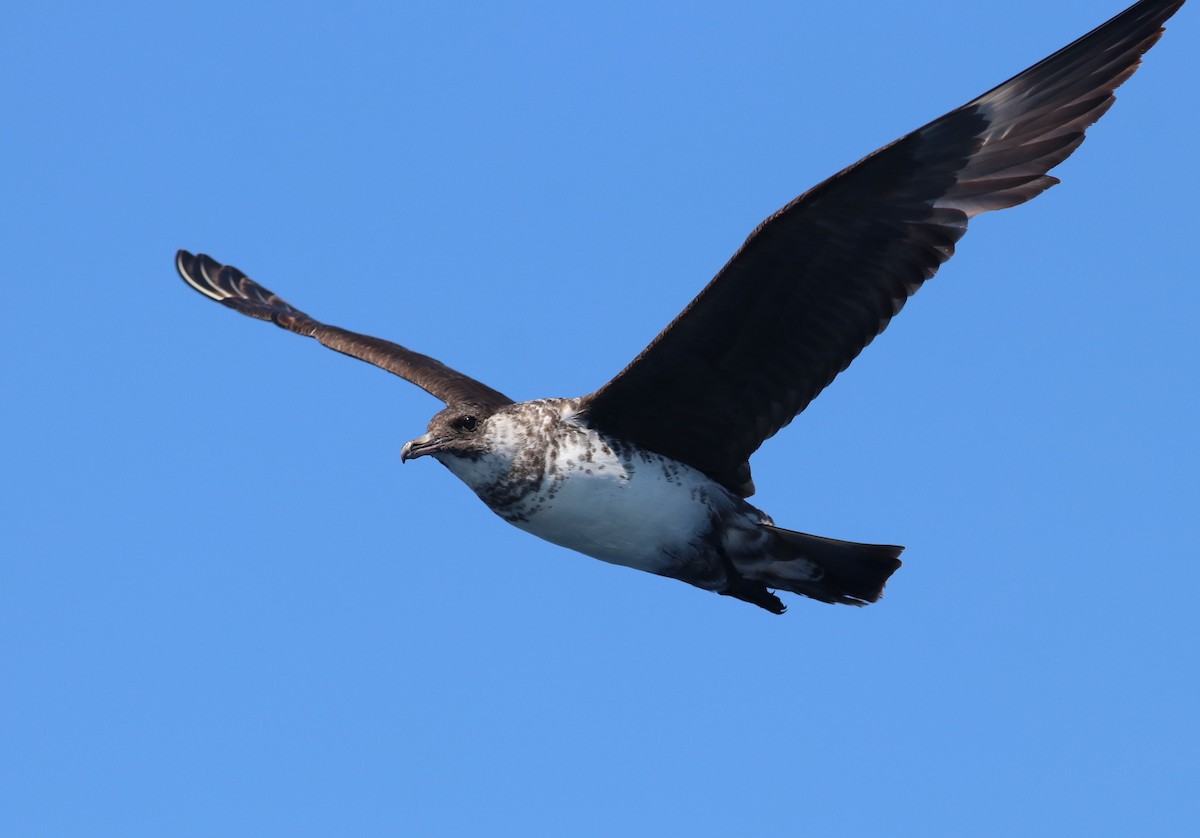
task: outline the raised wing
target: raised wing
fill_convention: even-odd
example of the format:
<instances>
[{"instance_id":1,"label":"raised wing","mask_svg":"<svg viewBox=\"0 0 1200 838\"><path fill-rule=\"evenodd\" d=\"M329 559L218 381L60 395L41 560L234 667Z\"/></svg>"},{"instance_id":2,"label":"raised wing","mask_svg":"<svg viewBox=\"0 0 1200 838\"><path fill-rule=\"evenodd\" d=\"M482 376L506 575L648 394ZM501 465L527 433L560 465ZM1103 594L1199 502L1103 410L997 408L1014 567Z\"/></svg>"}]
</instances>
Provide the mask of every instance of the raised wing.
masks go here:
<instances>
[{"instance_id":1,"label":"raised wing","mask_svg":"<svg viewBox=\"0 0 1200 838\"><path fill-rule=\"evenodd\" d=\"M1113 90L1131 75L1183 0L1143 0L1087 35L991 91L876 152L805 193L761 224L705 289L623 372L583 401L594 426L694 466L745 497L753 493L748 457L768 438L791 421L880 333L913 293L949 258L973 215L1026 202L1059 181L1045 174L1079 147L1085 132L1114 102Z\"/></svg>"},{"instance_id":2,"label":"raised wing","mask_svg":"<svg viewBox=\"0 0 1200 838\"><path fill-rule=\"evenodd\" d=\"M233 267L220 264L204 254L194 255L180 249L176 257L176 266L182 278L193 288L202 294L250 317L271 322L282 328L304 336L314 337L322 344L334 350L377 366L411 382L447 404L472 403L496 406L511 405L512 399L430 357L420 354L394 343L323 324L295 308Z\"/></svg>"}]
</instances>

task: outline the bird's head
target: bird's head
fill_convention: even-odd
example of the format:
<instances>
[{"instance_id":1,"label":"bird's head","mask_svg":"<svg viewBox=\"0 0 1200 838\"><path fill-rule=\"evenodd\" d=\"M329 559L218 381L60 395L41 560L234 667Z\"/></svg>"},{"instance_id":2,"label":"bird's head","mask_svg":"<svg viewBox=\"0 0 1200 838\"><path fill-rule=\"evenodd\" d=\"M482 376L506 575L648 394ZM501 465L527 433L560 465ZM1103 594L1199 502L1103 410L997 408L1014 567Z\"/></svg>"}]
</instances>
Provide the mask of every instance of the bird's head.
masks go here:
<instances>
[{"instance_id":1,"label":"bird's head","mask_svg":"<svg viewBox=\"0 0 1200 838\"><path fill-rule=\"evenodd\" d=\"M406 443L401 450L401 462L429 455L444 455L474 459L487 452L488 448L485 432L486 421L497 411L497 407L472 403L463 403L450 406L434 415L427 427L427 433Z\"/></svg>"}]
</instances>

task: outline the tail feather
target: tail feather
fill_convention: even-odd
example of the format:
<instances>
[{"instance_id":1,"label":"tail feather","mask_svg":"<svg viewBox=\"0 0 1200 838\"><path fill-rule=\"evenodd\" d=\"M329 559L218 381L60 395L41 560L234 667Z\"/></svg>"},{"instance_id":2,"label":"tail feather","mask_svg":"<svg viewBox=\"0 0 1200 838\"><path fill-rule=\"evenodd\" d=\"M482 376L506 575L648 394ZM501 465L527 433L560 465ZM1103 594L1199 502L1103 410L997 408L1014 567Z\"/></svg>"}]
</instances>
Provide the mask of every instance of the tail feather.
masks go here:
<instances>
[{"instance_id":1,"label":"tail feather","mask_svg":"<svg viewBox=\"0 0 1200 838\"><path fill-rule=\"evenodd\" d=\"M744 574L769 587L798 593L824 602L861 606L879 600L888 579L902 565L898 557L904 548L899 546L856 543L796 532L764 524L763 528L775 536L770 562L755 567L752 572Z\"/></svg>"}]
</instances>

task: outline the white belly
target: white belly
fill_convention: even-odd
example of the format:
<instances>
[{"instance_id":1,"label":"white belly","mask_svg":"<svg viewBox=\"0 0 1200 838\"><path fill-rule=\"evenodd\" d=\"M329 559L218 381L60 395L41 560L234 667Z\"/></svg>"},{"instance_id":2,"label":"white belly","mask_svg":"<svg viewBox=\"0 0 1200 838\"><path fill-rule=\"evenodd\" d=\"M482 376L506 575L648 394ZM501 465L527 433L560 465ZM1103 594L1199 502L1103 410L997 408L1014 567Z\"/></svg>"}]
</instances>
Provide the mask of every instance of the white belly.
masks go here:
<instances>
[{"instance_id":1,"label":"white belly","mask_svg":"<svg viewBox=\"0 0 1200 838\"><path fill-rule=\"evenodd\" d=\"M710 528L714 506L725 499L713 496L713 482L694 470L655 455L634 456L629 464L612 455L583 464L572 459L568 451L559 456L556 479L546 481L546 489L532 498L525 520L513 520L514 525L546 540L605 561L656 572L675 566L696 552L691 543Z\"/></svg>"},{"instance_id":2,"label":"white belly","mask_svg":"<svg viewBox=\"0 0 1200 838\"><path fill-rule=\"evenodd\" d=\"M516 526L553 543L605 561L656 573L696 561L700 537L711 530L713 517L727 513L739 500L697 470L657 454L628 452L620 455L594 430L575 420L573 400L543 400L516 406L487 420L490 453L475 458L437 457L442 463L477 492L497 514Z\"/></svg>"}]
</instances>

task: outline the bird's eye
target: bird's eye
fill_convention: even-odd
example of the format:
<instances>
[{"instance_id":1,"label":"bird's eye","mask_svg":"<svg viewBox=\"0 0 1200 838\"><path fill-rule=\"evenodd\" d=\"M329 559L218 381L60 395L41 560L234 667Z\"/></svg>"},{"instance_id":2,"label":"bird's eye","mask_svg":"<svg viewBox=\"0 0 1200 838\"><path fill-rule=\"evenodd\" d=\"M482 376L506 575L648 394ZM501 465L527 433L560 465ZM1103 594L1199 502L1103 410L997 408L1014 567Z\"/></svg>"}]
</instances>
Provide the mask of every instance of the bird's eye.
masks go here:
<instances>
[{"instance_id":1,"label":"bird's eye","mask_svg":"<svg viewBox=\"0 0 1200 838\"><path fill-rule=\"evenodd\" d=\"M476 431L478 423L477 417L468 415L459 418L455 424L459 430L470 432Z\"/></svg>"}]
</instances>

